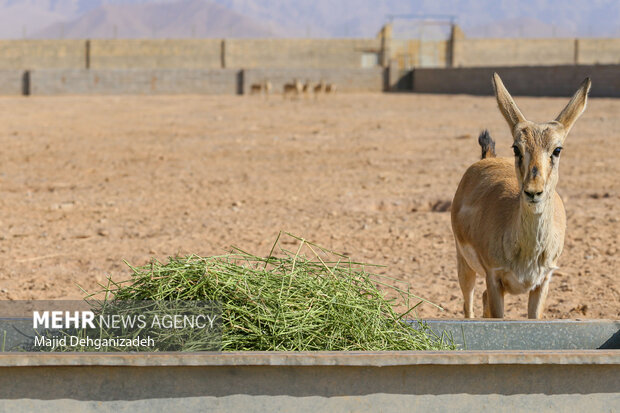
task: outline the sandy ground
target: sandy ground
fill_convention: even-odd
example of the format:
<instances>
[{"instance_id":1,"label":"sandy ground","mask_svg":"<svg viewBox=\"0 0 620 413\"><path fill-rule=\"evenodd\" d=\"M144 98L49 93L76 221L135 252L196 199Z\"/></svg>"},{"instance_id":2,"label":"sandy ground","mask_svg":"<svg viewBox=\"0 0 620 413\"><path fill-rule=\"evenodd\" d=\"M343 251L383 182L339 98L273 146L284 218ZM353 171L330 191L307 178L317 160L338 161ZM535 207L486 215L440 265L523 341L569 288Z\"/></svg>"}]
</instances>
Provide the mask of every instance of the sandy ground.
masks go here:
<instances>
[{"instance_id":1,"label":"sandy ground","mask_svg":"<svg viewBox=\"0 0 620 413\"><path fill-rule=\"evenodd\" d=\"M121 280L130 274L123 260L142 265L150 258L189 253L208 255L224 253L232 245L266 256L279 230L289 231L366 262L388 265L382 272L411 283L412 291L446 308L444 312L423 304L420 317L461 317L462 299L456 277L454 245L445 203L451 200L463 171L480 156L476 138L481 128L489 128L501 156L511 155L509 132L491 97L392 94L339 95L319 100L284 101L281 97L201 96L0 98L0 299L82 298L80 287L92 292L108 275ZM620 227L618 202L620 195L620 99L592 99L586 113L575 126L564 147L558 189L565 202L568 218L567 238L560 269L552 279L545 318L620 318ZM569 99L519 98L518 102L526 116L541 121L553 119ZM525 317L527 296L507 296L507 318ZM483 281L479 277L475 309L480 316Z\"/></svg>"}]
</instances>

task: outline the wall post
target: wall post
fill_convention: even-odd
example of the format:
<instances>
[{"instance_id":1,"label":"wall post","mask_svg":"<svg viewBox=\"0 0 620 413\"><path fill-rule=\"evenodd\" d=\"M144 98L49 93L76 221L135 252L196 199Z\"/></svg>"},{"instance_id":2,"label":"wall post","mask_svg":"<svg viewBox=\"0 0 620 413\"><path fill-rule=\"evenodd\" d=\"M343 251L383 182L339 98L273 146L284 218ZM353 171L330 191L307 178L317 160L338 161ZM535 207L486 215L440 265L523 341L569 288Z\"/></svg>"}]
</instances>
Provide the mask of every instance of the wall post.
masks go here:
<instances>
[{"instance_id":1,"label":"wall post","mask_svg":"<svg viewBox=\"0 0 620 413\"><path fill-rule=\"evenodd\" d=\"M388 68L391 57L391 52L390 48L392 36L392 26L389 22L383 26L378 35L381 41L380 63L383 68Z\"/></svg>"},{"instance_id":2,"label":"wall post","mask_svg":"<svg viewBox=\"0 0 620 413\"><path fill-rule=\"evenodd\" d=\"M460 28L458 25L452 23L451 28L450 38L448 44L446 60L446 67L453 67L457 66L458 62L458 43L465 38L464 32Z\"/></svg>"},{"instance_id":3,"label":"wall post","mask_svg":"<svg viewBox=\"0 0 620 413\"><path fill-rule=\"evenodd\" d=\"M90 61L91 47L91 43L90 39L87 39L85 43L85 67L86 69L90 69Z\"/></svg>"},{"instance_id":4,"label":"wall post","mask_svg":"<svg viewBox=\"0 0 620 413\"><path fill-rule=\"evenodd\" d=\"M244 69L242 69L237 72L237 93L238 95L242 95L244 94L245 86L244 84L245 80L245 73Z\"/></svg>"},{"instance_id":5,"label":"wall post","mask_svg":"<svg viewBox=\"0 0 620 413\"><path fill-rule=\"evenodd\" d=\"M31 71L27 70L23 72L22 77L22 94L23 96L27 96L31 95L31 79L30 72Z\"/></svg>"},{"instance_id":6,"label":"wall post","mask_svg":"<svg viewBox=\"0 0 620 413\"><path fill-rule=\"evenodd\" d=\"M574 64L577 65L579 64L579 39L577 38L575 38L574 43Z\"/></svg>"},{"instance_id":7,"label":"wall post","mask_svg":"<svg viewBox=\"0 0 620 413\"><path fill-rule=\"evenodd\" d=\"M222 39L221 42L220 58L221 64L221 68L226 68L226 46L225 39Z\"/></svg>"}]
</instances>

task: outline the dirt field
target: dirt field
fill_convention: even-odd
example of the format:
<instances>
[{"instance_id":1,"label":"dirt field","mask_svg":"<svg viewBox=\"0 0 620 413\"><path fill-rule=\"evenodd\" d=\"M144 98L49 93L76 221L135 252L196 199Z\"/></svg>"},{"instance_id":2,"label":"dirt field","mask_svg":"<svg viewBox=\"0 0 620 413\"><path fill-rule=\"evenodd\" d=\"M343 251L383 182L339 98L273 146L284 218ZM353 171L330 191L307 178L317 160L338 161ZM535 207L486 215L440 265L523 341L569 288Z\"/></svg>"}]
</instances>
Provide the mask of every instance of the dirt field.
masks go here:
<instances>
[{"instance_id":1,"label":"dirt field","mask_svg":"<svg viewBox=\"0 0 620 413\"><path fill-rule=\"evenodd\" d=\"M476 137L481 128L489 128L501 157L511 155L509 131L492 97L479 97L394 94L338 95L320 100L283 101L281 97L208 96L0 98L0 299L82 298L78 285L91 292L109 275L120 280L130 274L123 260L142 265L152 256L164 259L170 255L192 253L207 255L223 253L232 245L266 256L279 230L289 231L366 262L387 265L386 273L410 282L414 292L445 307L443 313L429 305L421 306L420 317L461 317L462 299L456 277L454 245L447 206L466 167L480 157ZM567 140L563 151L558 190L564 199L568 216L567 239L559 270L553 277L545 313L546 318L620 318L620 216L620 99L591 99L588 109ZM537 121L551 120L569 99L516 98L525 115ZM507 317L517 318L526 316L527 296L507 296ZM480 316L483 281L479 277L475 309Z\"/></svg>"}]
</instances>

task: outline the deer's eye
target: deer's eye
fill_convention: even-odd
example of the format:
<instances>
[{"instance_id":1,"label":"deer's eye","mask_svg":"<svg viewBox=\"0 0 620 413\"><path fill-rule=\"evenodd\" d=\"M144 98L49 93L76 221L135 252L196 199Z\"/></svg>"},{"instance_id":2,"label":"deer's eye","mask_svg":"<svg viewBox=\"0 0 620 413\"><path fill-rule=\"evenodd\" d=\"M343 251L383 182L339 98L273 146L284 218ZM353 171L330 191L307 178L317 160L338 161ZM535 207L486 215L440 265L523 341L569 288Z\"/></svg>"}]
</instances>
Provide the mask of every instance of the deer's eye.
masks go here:
<instances>
[{"instance_id":1,"label":"deer's eye","mask_svg":"<svg viewBox=\"0 0 620 413\"><path fill-rule=\"evenodd\" d=\"M562 149L563 149L562 147L558 147L553 151L552 156L557 157L559 157Z\"/></svg>"},{"instance_id":2,"label":"deer's eye","mask_svg":"<svg viewBox=\"0 0 620 413\"><path fill-rule=\"evenodd\" d=\"M512 146L514 153L514 155L517 157L521 157L522 155L520 149L515 145Z\"/></svg>"}]
</instances>

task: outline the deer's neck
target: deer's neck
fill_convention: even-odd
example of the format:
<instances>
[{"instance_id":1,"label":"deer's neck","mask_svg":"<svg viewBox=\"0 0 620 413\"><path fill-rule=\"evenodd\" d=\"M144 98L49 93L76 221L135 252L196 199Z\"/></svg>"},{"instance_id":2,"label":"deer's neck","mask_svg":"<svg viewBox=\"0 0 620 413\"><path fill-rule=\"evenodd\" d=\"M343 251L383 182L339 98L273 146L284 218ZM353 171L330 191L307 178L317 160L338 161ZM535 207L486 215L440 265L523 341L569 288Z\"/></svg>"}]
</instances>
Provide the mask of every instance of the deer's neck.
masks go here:
<instances>
[{"instance_id":1,"label":"deer's neck","mask_svg":"<svg viewBox=\"0 0 620 413\"><path fill-rule=\"evenodd\" d=\"M542 266L546 260L546 250L553 235L553 217L554 215L552 197L548 197L550 198L542 205L538 211L534 212L530 206L521 201L519 207L518 216L513 228L512 234L513 258L521 262L537 262Z\"/></svg>"}]
</instances>

